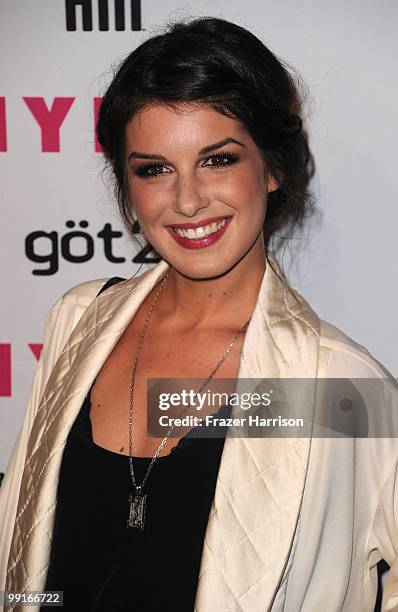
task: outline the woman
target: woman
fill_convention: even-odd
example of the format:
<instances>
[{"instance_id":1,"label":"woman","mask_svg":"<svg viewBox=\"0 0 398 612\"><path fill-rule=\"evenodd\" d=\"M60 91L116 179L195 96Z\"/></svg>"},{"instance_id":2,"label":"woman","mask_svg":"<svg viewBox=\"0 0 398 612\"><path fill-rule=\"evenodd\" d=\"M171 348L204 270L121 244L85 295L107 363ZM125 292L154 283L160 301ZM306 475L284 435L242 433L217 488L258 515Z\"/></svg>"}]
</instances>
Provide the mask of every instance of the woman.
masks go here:
<instances>
[{"instance_id":1,"label":"woman","mask_svg":"<svg viewBox=\"0 0 398 612\"><path fill-rule=\"evenodd\" d=\"M73 288L55 304L48 318L43 349L24 425L5 476L0 499L5 518L1 535L2 584L9 591L63 589L65 609L104 610L176 610L373 611L377 586L377 562L383 558L393 567L386 581L383 610L398 610L398 555L397 504L394 496L398 463L397 424L390 417L387 437L285 436L196 438L187 436L152 438L147 431L146 380L179 378L236 380L251 379L382 379L389 375L368 352L331 325L320 320L303 298L288 286L270 250L279 229L299 226L312 205L306 190L310 157L301 124L297 89L285 68L257 38L241 27L217 18L170 25L166 33L149 39L125 59L103 98L97 132L115 175L121 209L127 224L137 226L162 259L153 269L138 277L104 286L105 281L92 281ZM296 406L335 408L337 398L306 384ZM373 400L386 421L397 395L390 380ZM362 393L366 414L373 414Z\"/></svg>"}]
</instances>

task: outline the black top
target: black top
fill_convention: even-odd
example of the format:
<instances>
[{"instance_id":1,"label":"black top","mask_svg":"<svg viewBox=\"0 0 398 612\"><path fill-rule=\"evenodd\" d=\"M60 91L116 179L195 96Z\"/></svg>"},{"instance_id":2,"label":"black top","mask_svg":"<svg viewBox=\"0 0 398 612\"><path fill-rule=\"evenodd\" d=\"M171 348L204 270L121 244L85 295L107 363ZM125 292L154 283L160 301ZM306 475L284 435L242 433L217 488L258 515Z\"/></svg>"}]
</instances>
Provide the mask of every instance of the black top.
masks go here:
<instances>
[{"instance_id":1,"label":"black top","mask_svg":"<svg viewBox=\"0 0 398 612\"><path fill-rule=\"evenodd\" d=\"M205 531L214 494L224 438L192 437L192 430L180 440L169 455L157 457L144 488L147 495L145 529L127 528L131 482L128 457L102 448L93 442L90 417L90 401L88 395L69 434L63 456L58 487L57 503L50 563L45 590L60 590L64 592L64 610L92 612L122 612L193 611ZM133 464L137 483L141 484L150 462L150 458L134 457Z\"/></svg>"}]
</instances>

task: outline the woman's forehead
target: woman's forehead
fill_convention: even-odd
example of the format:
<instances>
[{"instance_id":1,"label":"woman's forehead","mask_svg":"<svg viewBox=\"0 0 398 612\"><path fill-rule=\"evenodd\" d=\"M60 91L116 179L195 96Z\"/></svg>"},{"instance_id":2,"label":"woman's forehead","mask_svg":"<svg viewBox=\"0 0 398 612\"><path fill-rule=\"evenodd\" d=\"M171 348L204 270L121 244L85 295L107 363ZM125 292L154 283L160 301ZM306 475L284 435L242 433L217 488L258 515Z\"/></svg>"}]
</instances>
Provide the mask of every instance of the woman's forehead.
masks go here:
<instances>
[{"instance_id":1,"label":"woman's forehead","mask_svg":"<svg viewBox=\"0 0 398 612\"><path fill-rule=\"evenodd\" d=\"M249 136L243 124L238 120L220 113L208 105L192 103L176 106L171 106L159 103L157 104L149 104L135 114L126 127L126 141L131 141L148 143L148 138L152 141L163 142L170 144L174 141L189 142L201 142L210 138L215 141L229 136L231 137L239 135L240 138L248 138Z\"/></svg>"}]
</instances>

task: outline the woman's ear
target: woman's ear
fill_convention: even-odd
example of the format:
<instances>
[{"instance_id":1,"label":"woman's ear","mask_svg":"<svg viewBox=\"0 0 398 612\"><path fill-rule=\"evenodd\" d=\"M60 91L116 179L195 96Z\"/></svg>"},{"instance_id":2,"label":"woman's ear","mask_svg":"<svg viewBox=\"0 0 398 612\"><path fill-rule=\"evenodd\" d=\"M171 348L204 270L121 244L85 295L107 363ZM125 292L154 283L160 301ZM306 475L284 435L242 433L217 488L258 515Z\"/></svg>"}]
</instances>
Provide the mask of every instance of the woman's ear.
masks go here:
<instances>
[{"instance_id":1,"label":"woman's ear","mask_svg":"<svg viewBox=\"0 0 398 612\"><path fill-rule=\"evenodd\" d=\"M267 192L270 193L275 191L279 189L280 185L280 182L275 179L271 174L268 174L266 181L267 183Z\"/></svg>"}]
</instances>

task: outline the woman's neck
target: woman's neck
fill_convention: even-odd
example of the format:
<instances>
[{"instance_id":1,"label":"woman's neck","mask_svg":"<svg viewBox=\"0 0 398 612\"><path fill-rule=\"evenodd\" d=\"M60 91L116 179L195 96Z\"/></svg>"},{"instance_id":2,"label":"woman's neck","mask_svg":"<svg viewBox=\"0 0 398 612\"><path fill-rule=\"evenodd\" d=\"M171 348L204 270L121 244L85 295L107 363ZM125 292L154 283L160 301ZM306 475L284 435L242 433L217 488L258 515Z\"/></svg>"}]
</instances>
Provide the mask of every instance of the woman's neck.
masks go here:
<instances>
[{"instance_id":1,"label":"woman's neck","mask_svg":"<svg viewBox=\"0 0 398 612\"><path fill-rule=\"evenodd\" d=\"M218 325L222 324L240 327L251 315L255 306L263 277L266 263L265 257L240 262L232 269L225 274L216 278L204 279L192 279L182 275L174 268L169 268L169 275L159 307L159 314L171 321L182 321L187 328Z\"/></svg>"}]
</instances>

